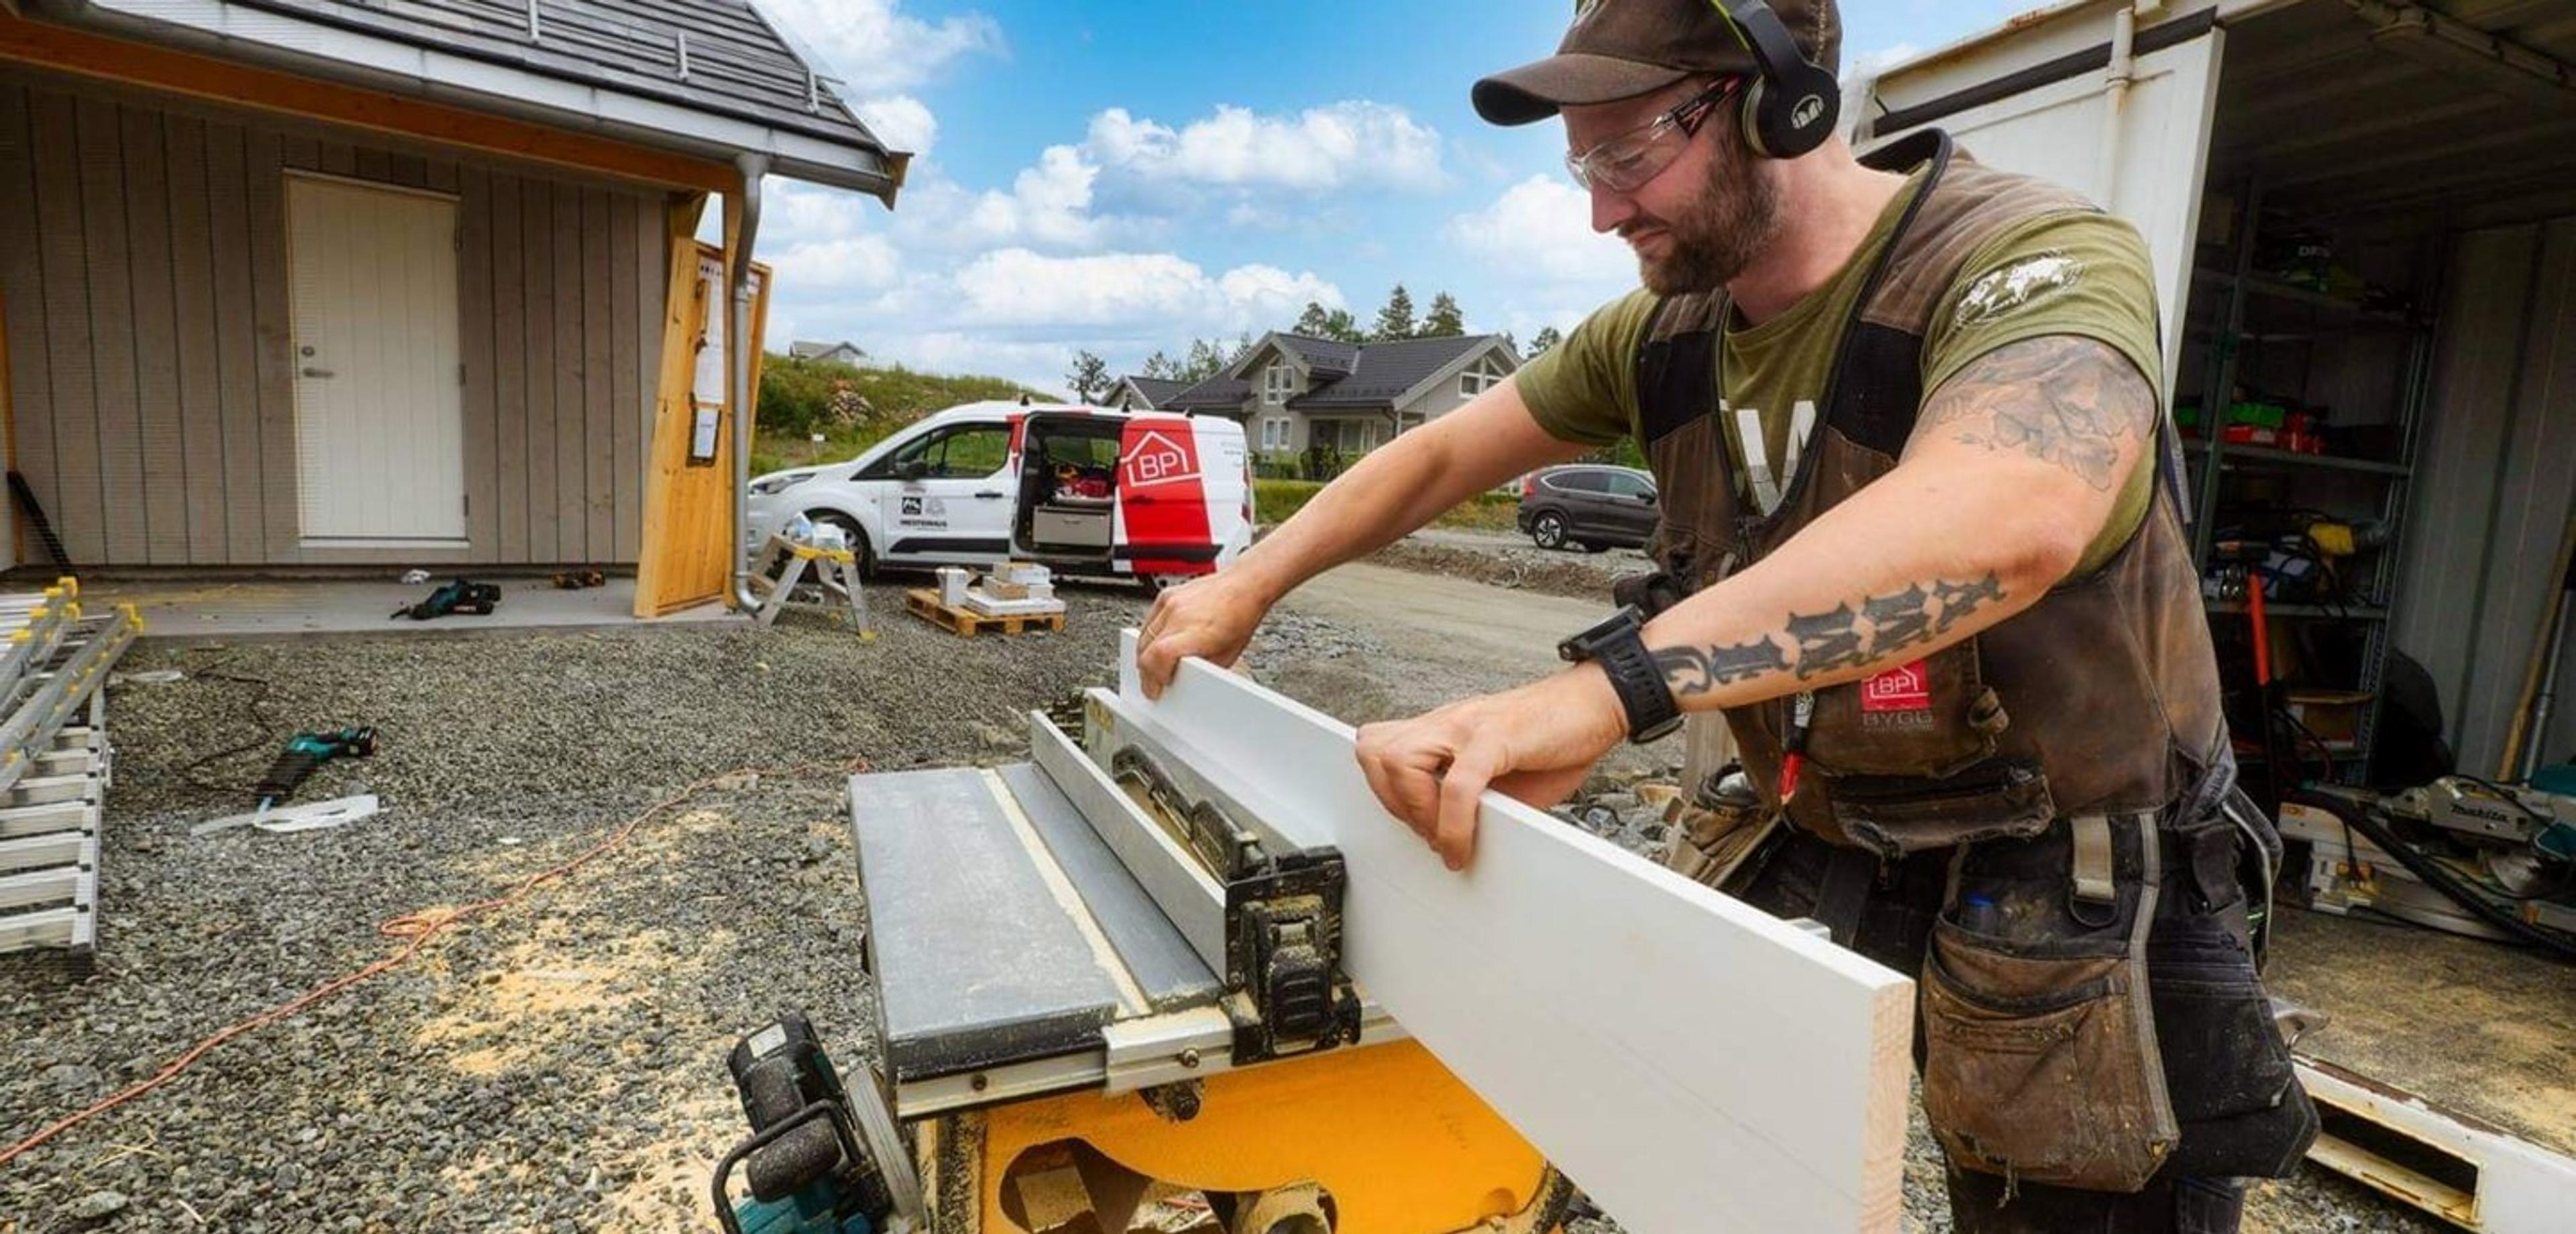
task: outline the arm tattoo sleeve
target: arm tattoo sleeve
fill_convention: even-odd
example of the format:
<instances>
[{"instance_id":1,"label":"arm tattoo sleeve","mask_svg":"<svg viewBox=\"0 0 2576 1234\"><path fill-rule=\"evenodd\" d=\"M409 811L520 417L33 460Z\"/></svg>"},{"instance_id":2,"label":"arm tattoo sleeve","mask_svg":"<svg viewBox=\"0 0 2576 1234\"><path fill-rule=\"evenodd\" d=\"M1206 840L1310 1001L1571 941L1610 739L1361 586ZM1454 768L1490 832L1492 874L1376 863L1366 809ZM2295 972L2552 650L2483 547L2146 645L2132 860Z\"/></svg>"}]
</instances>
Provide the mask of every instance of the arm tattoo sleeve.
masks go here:
<instances>
[{"instance_id":1,"label":"arm tattoo sleeve","mask_svg":"<svg viewBox=\"0 0 2576 1234\"><path fill-rule=\"evenodd\" d=\"M1706 647L1674 647L1655 650L1654 657L1676 697L1710 692L1720 686L1773 673L1790 673L1802 681L1840 670L1869 664L1942 637L1978 610L2004 598L1998 577L1991 574L1973 581L1933 580L1928 586L1920 584L1813 615L1790 613L1779 631L1739 644Z\"/></svg>"},{"instance_id":2,"label":"arm tattoo sleeve","mask_svg":"<svg viewBox=\"0 0 2576 1234\"><path fill-rule=\"evenodd\" d=\"M1997 348L1974 361L1943 383L1922 407L1915 434L1946 432L1956 441L1997 452L2018 451L2065 468L2097 490L2109 490L2122 478L2114 473L2122 443L2151 431L2158 411L2152 388L2126 357L2106 344L2085 337L2059 335L2035 338Z\"/></svg>"}]
</instances>

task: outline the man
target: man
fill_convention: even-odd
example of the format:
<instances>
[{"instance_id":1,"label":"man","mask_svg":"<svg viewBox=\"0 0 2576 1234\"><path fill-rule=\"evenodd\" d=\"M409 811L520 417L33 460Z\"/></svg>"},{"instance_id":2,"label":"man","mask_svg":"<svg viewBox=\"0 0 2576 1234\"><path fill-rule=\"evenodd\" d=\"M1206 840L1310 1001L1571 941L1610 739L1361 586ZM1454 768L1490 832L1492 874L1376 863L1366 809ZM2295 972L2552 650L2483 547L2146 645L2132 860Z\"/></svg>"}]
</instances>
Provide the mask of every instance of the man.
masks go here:
<instances>
[{"instance_id":1,"label":"man","mask_svg":"<svg viewBox=\"0 0 2576 1234\"><path fill-rule=\"evenodd\" d=\"M1831 0L1593 0L1581 7L1557 55L1477 83L1479 113L1503 125L1559 116L1598 231L1619 233L1638 255L1643 288L1602 308L1510 382L1368 456L1229 570L1165 594L1148 617L1139 664L1151 691L1189 654L1232 663L1267 607L1308 577L1375 549L1506 477L1633 435L1657 472L1663 502L1646 623L1615 619L1568 642L1577 666L1523 687L1361 730L1358 757L1377 796L1457 868L1472 855L1476 799L1488 786L1542 805L1563 799L1620 740L1659 737L1682 712L1703 732L1720 711L1742 757L1742 778L1698 782L1694 839L1731 811L1786 820L1722 885L1766 910L1823 920L1838 941L1921 978L1919 1053L1927 1111L1947 1153L1956 1224L1966 1231L2234 1231L2245 1177L2287 1173L2316 1131L2256 977L2252 919L2275 838L2251 808L2230 808L2234 772L2197 580L2169 484L2152 279L2135 231L2065 191L1979 166L1930 132L1858 159L1832 128L1839 22Z\"/></svg>"}]
</instances>

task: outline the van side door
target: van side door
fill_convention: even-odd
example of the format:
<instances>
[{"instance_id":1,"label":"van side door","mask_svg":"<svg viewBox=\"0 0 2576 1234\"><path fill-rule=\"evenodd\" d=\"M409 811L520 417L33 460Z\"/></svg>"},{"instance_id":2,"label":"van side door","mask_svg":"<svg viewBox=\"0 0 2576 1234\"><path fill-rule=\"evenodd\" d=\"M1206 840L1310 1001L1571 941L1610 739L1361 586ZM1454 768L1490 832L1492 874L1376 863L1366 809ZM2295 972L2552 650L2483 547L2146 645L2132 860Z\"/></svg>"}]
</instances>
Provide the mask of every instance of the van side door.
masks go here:
<instances>
[{"instance_id":1,"label":"van side door","mask_svg":"<svg viewBox=\"0 0 2576 1234\"><path fill-rule=\"evenodd\" d=\"M1011 429L1005 421L968 421L934 429L870 464L855 477L871 490L888 543L876 547L881 559L997 563L1007 555L1013 484L1009 471Z\"/></svg>"}]
</instances>

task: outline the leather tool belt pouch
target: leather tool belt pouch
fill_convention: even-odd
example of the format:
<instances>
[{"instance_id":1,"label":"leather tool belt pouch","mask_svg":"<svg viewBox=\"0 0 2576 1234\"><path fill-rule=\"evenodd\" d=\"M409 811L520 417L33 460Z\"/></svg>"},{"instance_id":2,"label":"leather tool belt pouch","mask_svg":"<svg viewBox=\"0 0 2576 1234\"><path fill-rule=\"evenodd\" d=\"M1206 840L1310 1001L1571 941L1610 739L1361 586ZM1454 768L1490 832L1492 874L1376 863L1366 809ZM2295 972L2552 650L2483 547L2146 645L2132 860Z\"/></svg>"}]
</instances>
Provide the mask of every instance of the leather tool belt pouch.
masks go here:
<instances>
[{"instance_id":1,"label":"leather tool belt pouch","mask_svg":"<svg viewBox=\"0 0 2576 1234\"><path fill-rule=\"evenodd\" d=\"M1678 797L1667 805L1668 865L1678 873L1709 886L1716 886L1763 833L1776 812L1761 800L1741 771L1731 766L1708 776L1698 790L1687 798Z\"/></svg>"},{"instance_id":2,"label":"leather tool belt pouch","mask_svg":"<svg viewBox=\"0 0 2576 1234\"><path fill-rule=\"evenodd\" d=\"M1891 859L1981 839L2037 835L2056 815L2046 776L2037 767L1996 753L2009 718L1996 692L1983 682L1978 641L1971 638L1871 678L1816 690L1806 752L1821 792L1792 802L1792 816L1819 833L1840 836ZM1773 735L1786 728L1776 701L1762 714Z\"/></svg>"},{"instance_id":3,"label":"leather tool belt pouch","mask_svg":"<svg viewBox=\"0 0 2576 1234\"><path fill-rule=\"evenodd\" d=\"M2145 942L2164 878L2153 816L2098 816L2055 822L2033 838L1987 841L1961 849L1953 868L1947 903L1935 925L1922 977L1923 1095L1929 1120L1955 1165L2012 1179L2098 1191L2138 1191L2173 1152L2180 1134L2165 1077L2146 976Z\"/></svg>"}]
</instances>

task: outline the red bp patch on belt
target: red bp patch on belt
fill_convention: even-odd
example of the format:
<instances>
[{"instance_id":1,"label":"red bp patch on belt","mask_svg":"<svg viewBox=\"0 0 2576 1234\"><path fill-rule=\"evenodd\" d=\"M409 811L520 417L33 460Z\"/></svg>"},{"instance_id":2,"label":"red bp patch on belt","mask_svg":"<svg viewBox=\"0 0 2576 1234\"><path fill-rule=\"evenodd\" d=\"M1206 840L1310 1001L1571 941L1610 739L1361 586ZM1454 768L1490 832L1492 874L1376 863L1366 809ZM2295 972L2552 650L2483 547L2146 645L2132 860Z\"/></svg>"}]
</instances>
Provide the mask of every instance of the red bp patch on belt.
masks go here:
<instances>
[{"instance_id":1,"label":"red bp patch on belt","mask_svg":"<svg viewBox=\"0 0 2576 1234\"><path fill-rule=\"evenodd\" d=\"M1933 704L1926 661L1919 659L1908 664L1887 670L1862 680L1859 706L1863 713L1914 712L1929 712Z\"/></svg>"}]
</instances>

